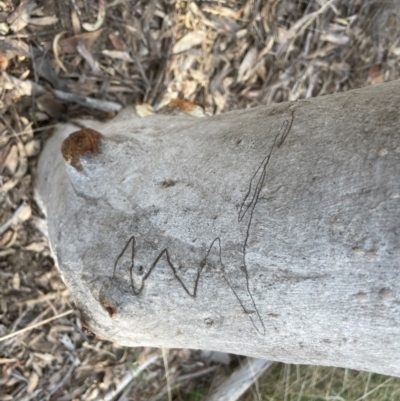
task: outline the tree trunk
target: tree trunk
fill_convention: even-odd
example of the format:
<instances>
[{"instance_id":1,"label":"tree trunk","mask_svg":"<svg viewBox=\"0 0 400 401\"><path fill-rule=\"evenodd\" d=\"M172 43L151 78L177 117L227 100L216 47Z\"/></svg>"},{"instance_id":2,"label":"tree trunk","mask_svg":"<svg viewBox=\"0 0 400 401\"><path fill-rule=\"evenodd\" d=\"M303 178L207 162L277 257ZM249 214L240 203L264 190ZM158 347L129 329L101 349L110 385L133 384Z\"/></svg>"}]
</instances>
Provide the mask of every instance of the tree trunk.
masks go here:
<instances>
[{"instance_id":1,"label":"tree trunk","mask_svg":"<svg viewBox=\"0 0 400 401\"><path fill-rule=\"evenodd\" d=\"M141 119L128 109L108 123L80 119L80 124L98 131L84 129L62 141L79 127L71 123L61 126L47 143L40 160L37 189L47 211L50 243L63 279L74 296L86 327L100 337L128 346L188 347L222 351L287 362L339 366L400 376L400 81L320 98L231 112L213 117L154 115Z\"/></svg>"}]
</instances>

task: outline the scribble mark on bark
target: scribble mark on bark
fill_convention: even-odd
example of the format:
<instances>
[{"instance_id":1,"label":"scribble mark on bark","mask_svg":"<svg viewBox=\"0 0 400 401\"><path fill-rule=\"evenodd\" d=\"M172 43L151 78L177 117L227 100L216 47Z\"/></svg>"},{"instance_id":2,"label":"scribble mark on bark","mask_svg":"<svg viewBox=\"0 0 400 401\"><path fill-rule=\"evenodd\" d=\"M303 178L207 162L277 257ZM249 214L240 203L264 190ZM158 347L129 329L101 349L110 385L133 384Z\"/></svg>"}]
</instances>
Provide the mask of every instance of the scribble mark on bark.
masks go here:
<instances>
[{"instance_id":1,"label":"scribble mark on bark","mask_svg":"<svg viewBox=\"0 0 400 401\"><path fill-rule=\"evenodd\" d=\"M147 272L142 277L140 286L136 288L133 278L133 271L135 267L136 243L135 236L131 236L118 256L114 265L113 274L109 290L112 288L116 274L117 268L119 262L126 252L130 252L130 264L129 268L130 280L130 284L134 295L139 296L144 288L145 282L151 275L160 260L164 257L168 265L171 269L176 280L179 282L186 294L193 298L197 297L198 284L212 249L217 244L219 262L223 278L240 304L243 310L249 317L254 327L260 334L265 335L266 330L265 325L256 305L249 286L249 276L246 261L246 257L247 247L254 211L259 199L259 196L265 180L266 174L266 169L275 148L280 148L286 139L292 127L294 116L292 112L291 120L285 120L279 132L275 137L269 153L265 157L251 179L248 190L241 204L238 214L238 224L242 223L248 212L248 217L247 226L242 251L242 269L245 275L246 289L253 305L256 316L262 328L258 328L254 320L255 319L246 308L228 277L225 271L222 254L222 242L220 237L215 238L210 245L201 264L198 269L195 279L192 291L185 284L179 275L177 269L172 262L167 248L163 249L158 255Z\"/></svg>"},{"instance_id":2,"label":"scribble mark on bark","mask_svg":"<svg viewBox=\"0 0 400 401\"><path fill-rule=\"evenodd\" d=\"M291 120L285 120L280 130L276 136L269 152L260 165L254 174L250 182L248 190L240 207L238 215L238 223L242 222L247 212L249 211L249 215L245 239L243 245L243 249L242 253L243 257L243 268L246 278L247 291L255 308L255 310L262 326L265 335L265 326L254 301L252 294L249 287L249 278L246 260L247 247L254 211L259 199L260 193L263 187L266 175L266 169L275 147L280 148L286 139L291 129L294 118L294 114L292 111ZM256 327L252 317L250 316L254 327Z\"/></svg>"}]
</instances>

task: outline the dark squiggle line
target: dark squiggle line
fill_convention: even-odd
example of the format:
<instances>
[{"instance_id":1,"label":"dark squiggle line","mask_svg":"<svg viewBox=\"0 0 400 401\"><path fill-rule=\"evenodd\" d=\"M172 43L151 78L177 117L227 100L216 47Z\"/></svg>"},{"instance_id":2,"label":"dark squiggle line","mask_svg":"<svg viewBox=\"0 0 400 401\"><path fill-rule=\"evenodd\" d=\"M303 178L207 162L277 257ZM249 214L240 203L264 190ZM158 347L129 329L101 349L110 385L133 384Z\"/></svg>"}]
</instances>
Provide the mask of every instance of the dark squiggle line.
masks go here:
<instances>
[{"instance_id":1,"label":"dark squiggle line","mask_svg":"<svg viewBox=\"0 0 400 401\"><path fill-rule=\"evenodd\" d=\"M251 300L258 318L262 326L262 332L257 327L252 316L249 316L252 323L255 328L260 334L265 335L266 331L265 325L256 305L249 287L249 277L246 262L247 243L250 235L250 231L254 210L258 202L260 193L263 186L266 175L266 168L271 158L274 147L281 147L286 139L292 127L294 116L293 111L291 121L285 120L280 130L274 139L270 152L263 160L251 179L248 190L240 207L238 215L239 224L250 209L250 216L246 231L246 235L243 246L243 270L245 274L246 282L246 288ZM215 243L218 242L219 256L219 260L224 279L240 304L243 310L247 314L252 313L247 310L225 273L225 267L222 260L222 250L221 239L218 237L214 239L210 245L203 261L198 269L192 293L179 276L176 268L171 261L169 253L167 248L163 249L159 254L145 275L143 276L140 287L136 290L133 278L133 270L135 267L135 251L136 241L135 236L131 236L119 255L116 260L114 265L113 274L109 290L112 288L116 274L117 267L120 260L124 255L131 243L132 248L131 251L131 261L129 269L130 277L130 281L133 293L137 296L142 292L146 280L148 279L160 260L165 255L168 264L177 280L181 285L185 292L192 298L196 298L199 281L209 255ZM261 175L255 187L255 190L251 200L243 212L244 206L251 193L253 182L261 169Z\"/></svg>"},{"instance_id":2,"label":"dark squiggle line","mask_svg":"<svg viewBox=\"0 0 400 401\"><path fill-rule=\"evenodd\" d=\"M171 261L168 250L167 248L163 249L157 257L148 271L143 277L140 287L137 290L133 281L133 270L135 267L135 254L136 240L135 236L131 236L118 257L114 265L113 277L112 278L111 287L116 274L116 269L121 258L123 257L129 246L131 243L131 264L129 268L130 272L130 279L131 285L134 295L140 295L140 294L144 288L144 283L149 277L161 258L165 255L167 262L176 278L186 293L193 298L196 298L198 285L200 277L210 253L215 243L218 243L219 257L219 261L222 267L222 271L224 274L224 279L226 280L230 287L237 297L240 303L242 303L236 294L229 280L225 275L225 267L222 261L222 252L221 239L218 237L213 240L207 251L205 258L201 264L196 276L193 291L190 291L183 281L179 276L176 268Z\"/></svg>"},{"instance_id":3,"label":"dark squiggle line","mask_svg":"<svg viewBox=\"0 0 400 401\"><path fill-rule=\"evenodd\" d=\"M276 136L269 153L264 159L254 174L250 182L248 191L240 207L238 218L238 222L240 223L249 209L251 208L249 221L247 227L245 240L243 246L243 269L245 274L247 290L254 306L258 317L263 327L264 335L266 329L263 321L256 306L251 292L249 286L249 279L246 259L247 247L254 211L259 199L259 196L263 186L266 174L266 169L272 155L275 145L278 141L277 147L282 146L290 131L294 120L294 114L293 111L291 121L285 120L280 130ZM260 169L262 169L261 175L258 181L251 201L242 214L242 211L245 203L251 192L253 182ZM256 327L251 317L250 316L254 327ZM277 140L281 134L279 141Z\"/></svg>"},{"instance_id":4,"label":"dark squiggle line","mask_svg":"<svg viewBox=\"0 0 400 401\"><path fill-rule=\"evenodd\" d=\"M291 129L293 123L294 115L293 111L291 121L285 120L280 130L276 136L272 145L271 149L269 153L263 160L251 179L248 190L240 207L238 219L238 222L241 222L245 215L253 204L253 210L256 204L265 176L266 168L270 160L274 147L277 142L277 148L281 147L286 139ZM261 168L262 170L261 176L257 183L255 192L250 202L244 211L243 210L245 204L247 199L250 195L252 188L253 182ZM281 136L280 140L278 141L280 134Z\"/></svg>"},{"instance_id":5,"label":"dark squiggle line","mask_svg":"<svg viewBox=\"0 0 400 401\"><path fill-rule=\"evenodd\" d=\"M247 310L245 306L231 283L225 272L225 267L222 261L222 250L221 239L218 237L213 240L207 252L203 262L197 272L193 289L193 291L190 291L178 274L176 268L171 261L168 250L167 248L163 249L157 257L149 270L142 279L141 286L137 289L133 281L133 271L135 267L135 252L136 240L135 236L131 236L118 257L114 265L113 275L109 289L112 288L116 274L117 267L120 260L123 256L131 243L131 262L129 267L130 277L130 282L133 293L137 296L140 295L144 287L145 282L161 259L165 254L166 260L174 275L174 276L181 285L185 292L192 298L196 298L199 281L209 255L215 243L218 243L219 259L222 268L221 269L224 279L240 304L243 310L246 314L250 314L251 312ZM254 300L250 292L249 292L253 305L263 327L262 331L259 330L253 320L252 316L249 316L253 325L260 334L265 335L265 326L255 304Z\"/></svg>"}]
</instances>

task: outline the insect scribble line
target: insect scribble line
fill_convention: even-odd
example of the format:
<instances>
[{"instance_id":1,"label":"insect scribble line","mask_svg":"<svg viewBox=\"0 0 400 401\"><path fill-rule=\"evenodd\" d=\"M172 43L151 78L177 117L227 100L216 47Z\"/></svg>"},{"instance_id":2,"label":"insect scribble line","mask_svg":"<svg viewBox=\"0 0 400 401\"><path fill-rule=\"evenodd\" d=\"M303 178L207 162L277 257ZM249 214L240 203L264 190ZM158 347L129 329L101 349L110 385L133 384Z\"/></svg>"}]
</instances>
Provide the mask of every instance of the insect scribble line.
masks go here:
<instances>
[{"instance_id":1,"label":"insect scribble line","mask_svg":"<svg viewBox=\"0 0 400 401\"><path fill-rule=\"evenodd\" d=\"M247 212L250 211L245 238L243 245L243 249L242 253L243 257L243 270L245 274L247 291L255 307L257 315L261 322L265 335L265 326L263 321L256 306L251 292L249 286L249 278L246 260L247 248L254 211L259 200L259 196L264 184L267 166L270 160L275 147L281 147L286 139L291 129L294 118L294 114L292 111L291 120L285 120L281 128L275 138L269 153L263 160L251 179L248 190L240 207L238 217L238 223L242 222ZM253 195L251 196L253 186L259 171L261 174L255 186ZM251 197L250 201L246 206L246 201ZM252 321L254 326L254 322Z\"/></svg>"},{"instance_id":2,"label":"insect scribble line","mask_svg":"<svg viewBox=\"0 0 400 401\"><path fill-rule=\"evenodd\" d=\"M275 137L269 152L262 161L252 177L249 184L248 190L240 206L238 214L238 224L244 222L244 218L248 215L244 239L242 249L242 259L241 268L244 273L246 290L254 310L247 308L232 284L226 272L223 257L222 241L220 237L215 238L211 243L197 271L192 290L187 286L179 275L177 269L172 262L170 254L167 248L162 249L146 273L141 272L142 276L140 285L136 286L133 277L133 271L135 270L136 244L136 239L134 235L131 236L118 256L114 264L113 274L108 292L112 288L116 275L118 265L121 259L125 256L126 252L130 252L130 262L129 269L130 285L135 296L139 296L143 290L146 280L149 278L161 259L165 260L172 272L175 278L180 284L186 294L193 298L197 297L198 286L201 275L208 262L212 249L216 246L217 248L220 271L224 280L232 291L243 310L249 317L254 327L260 334L265 335L266 328L255 302L250 288L248 268L246 262L246 257L248 242L250 234L254 211L259 199L260 193L263 187L266 176L266 169L275 148L280 148L286 139L292 127L294 116L292 111L291 121L285 120L281 128Z\"/></svg>"}]
</instances>

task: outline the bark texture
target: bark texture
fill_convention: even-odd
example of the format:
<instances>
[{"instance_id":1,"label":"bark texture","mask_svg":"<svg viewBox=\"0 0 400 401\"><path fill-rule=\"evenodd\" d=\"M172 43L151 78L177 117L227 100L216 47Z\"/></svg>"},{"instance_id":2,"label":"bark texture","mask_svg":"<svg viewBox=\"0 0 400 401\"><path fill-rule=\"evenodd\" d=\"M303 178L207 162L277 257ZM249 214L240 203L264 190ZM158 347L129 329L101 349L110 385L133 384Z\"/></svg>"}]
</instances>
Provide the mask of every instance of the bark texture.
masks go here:
<instances>
[{"instance_id":1,"label":"bark texture","mask_svg":"<svg viewBox=\"0 0 400 401\"><path fill-rule=\"evenodd\" d=\"M128 346L152 346L202 348L288 362L339 366L400 376L400 81L320 98L232 112L220 116L201 118L155 115L140 119L128 108L108 124L82 119L79 124L95 129L103 135L75 133L63 147L65 161L60 151L64 138L80 128L71 123L60 127L48 142L40 159L37 188L47 211L50 242L63 279L75 297L85 325L100 337ZM74 150L74 140L83 148L82 152Z\"/></svg>"}]
</instances>

